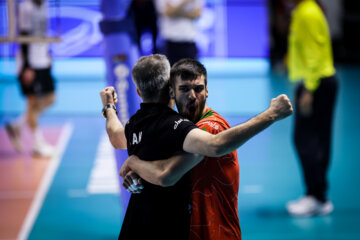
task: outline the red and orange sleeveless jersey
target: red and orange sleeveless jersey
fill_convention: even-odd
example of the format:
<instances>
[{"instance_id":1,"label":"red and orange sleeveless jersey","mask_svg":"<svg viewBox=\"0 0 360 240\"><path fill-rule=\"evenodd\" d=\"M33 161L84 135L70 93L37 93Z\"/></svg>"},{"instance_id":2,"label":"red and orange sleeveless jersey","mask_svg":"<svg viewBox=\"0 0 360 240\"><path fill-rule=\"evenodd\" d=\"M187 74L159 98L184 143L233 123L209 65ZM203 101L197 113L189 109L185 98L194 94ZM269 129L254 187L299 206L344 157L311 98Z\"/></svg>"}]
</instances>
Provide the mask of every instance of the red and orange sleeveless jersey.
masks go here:
<instances>
[{"instance_id":1,"label":"red and orange sleeveless jersey","mask_svg":"<svg viewBox=\"0 0 360 240\"><path fill-rule=\"evenodd\" d=\"M238 210L237 206L238 202L239 176L239 167L236 150L228 154L218 158L205 157L203 161L192 170L192 207L190 231L190 239L195 240L199 239L216 240L220 239L225 240L241 239L241 232L239 223ZM196 125L201 129L213 134L216 134L230 127L226 120L209 108Z\"/></svg>"}]
</instances>

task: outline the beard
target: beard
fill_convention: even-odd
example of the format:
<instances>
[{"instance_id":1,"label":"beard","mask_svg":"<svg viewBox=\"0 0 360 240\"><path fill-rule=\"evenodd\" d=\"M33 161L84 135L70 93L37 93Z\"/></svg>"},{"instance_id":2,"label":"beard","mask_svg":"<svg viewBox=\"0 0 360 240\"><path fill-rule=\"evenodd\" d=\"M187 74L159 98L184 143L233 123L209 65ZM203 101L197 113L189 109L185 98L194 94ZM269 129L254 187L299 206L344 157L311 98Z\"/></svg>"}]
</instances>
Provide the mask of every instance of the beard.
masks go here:
<instances>
[{"instance_id":1,"label":"beard","mask_svg":"<svg viewBox=\"0 0 360 240\"><path fill-rule=\"evenodd\" d=\"M202 99L197 103L195 102L193 103L185 104L178 101L176 103L177 108L180 114L181 115L185 117L194 123L197 123L200 119L202 116L203 111L205 106L205 101L206 100Z\"/></svg>"}]
</instances>

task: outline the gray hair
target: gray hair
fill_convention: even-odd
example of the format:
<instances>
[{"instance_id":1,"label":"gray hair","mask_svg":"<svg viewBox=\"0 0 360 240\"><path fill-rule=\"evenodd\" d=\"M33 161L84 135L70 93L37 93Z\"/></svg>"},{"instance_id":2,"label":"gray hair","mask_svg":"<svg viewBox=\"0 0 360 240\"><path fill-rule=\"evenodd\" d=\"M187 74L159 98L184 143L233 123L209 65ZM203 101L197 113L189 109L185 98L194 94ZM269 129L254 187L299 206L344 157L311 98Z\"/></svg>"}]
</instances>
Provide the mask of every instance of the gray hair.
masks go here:
<instances>
[{"instance_id":1,"label":"gray hair","mask_svg":"<svg viewBox=\"0 0 360 240\"><path fill-rule=\"evenodd\" d=\"M140 91L144 101L154 101L158 100L165 91L168 92L168 84L170 76L170 64L166 56L159 54L155 54L151 55L142 57L138 60L133 68L132 73L133 80L135 84Z\"/></svg>"}]
</instances>

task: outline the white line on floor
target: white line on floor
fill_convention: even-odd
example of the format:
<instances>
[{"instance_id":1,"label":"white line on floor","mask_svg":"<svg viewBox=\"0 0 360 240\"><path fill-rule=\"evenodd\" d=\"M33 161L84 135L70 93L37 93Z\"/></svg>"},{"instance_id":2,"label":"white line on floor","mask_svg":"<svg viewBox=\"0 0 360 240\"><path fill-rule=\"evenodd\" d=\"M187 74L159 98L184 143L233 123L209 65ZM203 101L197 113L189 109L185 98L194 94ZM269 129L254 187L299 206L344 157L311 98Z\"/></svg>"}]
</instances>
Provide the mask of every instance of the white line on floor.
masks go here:
<instances>
[{"instance_id":1,"label":"white line on floor","mask_svg":"<svg viewBox=\"0 0 360 240\"><path fill-rule=\"evenodd\" d=\"M87 187L87 192L90 194L119 194L120 189L119 180L119 175L118 177L116 162L114 149L109 140L108 135L104 132L102 136L98 147L94 164Z\"/></svg>"},{"instance_id":2,"label":"white line on floor","mask_svg":"<svg viewBox=\"0 0 360 240\"><path fill-rule=\"evenodd\" d=\"M67 123L63 128L58 143L56 147L56 152L50 161L49 166L48 166L44 176L43 176L41 184L36 193L24 222L17 238L17 239L22 240L27 239L33 226L35 221L42 206L47 193L60 163L65 150L73 131L73 126L71 123Z\"/></svg>"}]
</instances>

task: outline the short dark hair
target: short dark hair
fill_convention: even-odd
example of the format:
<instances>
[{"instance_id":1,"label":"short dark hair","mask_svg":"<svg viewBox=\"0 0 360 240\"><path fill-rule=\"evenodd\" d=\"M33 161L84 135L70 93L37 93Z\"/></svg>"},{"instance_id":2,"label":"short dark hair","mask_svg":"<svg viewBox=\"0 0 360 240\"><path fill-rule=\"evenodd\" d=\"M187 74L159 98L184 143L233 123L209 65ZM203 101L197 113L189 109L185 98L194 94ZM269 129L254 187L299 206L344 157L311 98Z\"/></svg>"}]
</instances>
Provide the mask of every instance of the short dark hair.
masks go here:
<instances>
[{"instance_id":1,"label":"short dark hair","mask_svg":"<svg viewBox=\"0 0 360 240\"><path fill-rule=\"evenodd\" d=\"M205 67L199 61L192 59L188 58L184 58L175 63L171 69L170 76L170 85L175 88L175 82L177 77L180 77L182 81L183 80L194 80L201 76L204 76L205 82L205 87L207 84L207 72Z\"/></svg>"},{"instance_id":2,"label":"short dark hair","mask_svg":"<svg viewBox=\"0 0 360 240\"><path fill-rule=\"evenodd\" d=\"M159 99L164 91L168 92L168 86L170 74L170 64L168 60L165 55L157 54L142 57L138 60L133 68L132 73L133 80L135 84L140 91L144 100L155 100Z\"/></svg>"}]
</instances>

